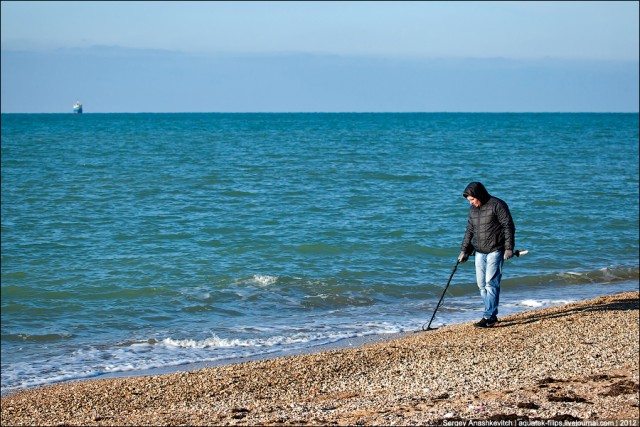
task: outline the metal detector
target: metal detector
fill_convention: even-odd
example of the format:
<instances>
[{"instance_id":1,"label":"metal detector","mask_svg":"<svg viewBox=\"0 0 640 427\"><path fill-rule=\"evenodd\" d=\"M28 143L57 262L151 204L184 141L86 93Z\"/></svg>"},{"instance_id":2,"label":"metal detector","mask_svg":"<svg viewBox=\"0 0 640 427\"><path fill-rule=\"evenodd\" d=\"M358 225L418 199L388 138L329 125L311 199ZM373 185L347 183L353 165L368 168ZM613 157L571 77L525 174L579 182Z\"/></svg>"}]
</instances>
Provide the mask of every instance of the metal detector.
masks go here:
<instances>
[{"instance_id":1,"label":"metal detector","mask_svg":"<svg viewBox=\"0 0 640 427\"><path fill-rule=\"evenodd\" d=\"M452 278L456 271L460 261L457 261L452 271L448 281L444 289L436 307L426 329L424 327L424 323L422 326L422 331L428 331L437 329L430 326L432 322L435 317L437 311L441 304L445 294L451 282ZM515 250L513 256L518 257L522 255L526 255L528 252L528 250Z\"/></svg>"}]
</instances>

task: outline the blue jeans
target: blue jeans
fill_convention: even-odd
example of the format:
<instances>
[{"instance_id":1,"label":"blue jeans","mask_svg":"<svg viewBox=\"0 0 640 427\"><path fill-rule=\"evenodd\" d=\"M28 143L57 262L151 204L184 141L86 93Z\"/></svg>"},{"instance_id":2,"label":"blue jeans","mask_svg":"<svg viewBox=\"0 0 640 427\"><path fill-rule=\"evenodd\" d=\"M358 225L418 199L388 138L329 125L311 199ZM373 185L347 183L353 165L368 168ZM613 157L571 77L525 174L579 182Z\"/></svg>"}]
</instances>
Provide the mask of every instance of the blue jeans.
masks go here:
<instances>
[{"instance_id":1,"label":"blue jeans","mask_svg":"<svg viewBox=\"0 0 640 427\"><path fill-rule=\"evenodd\" d=\"M484 311L483 318L496 321L498 312L500 285L502 274L502 270L504 259L504 250L499 250L486 254L476 252L475 257L476 277L481 296L484 302Z\"/></svg>"}]
</instances>

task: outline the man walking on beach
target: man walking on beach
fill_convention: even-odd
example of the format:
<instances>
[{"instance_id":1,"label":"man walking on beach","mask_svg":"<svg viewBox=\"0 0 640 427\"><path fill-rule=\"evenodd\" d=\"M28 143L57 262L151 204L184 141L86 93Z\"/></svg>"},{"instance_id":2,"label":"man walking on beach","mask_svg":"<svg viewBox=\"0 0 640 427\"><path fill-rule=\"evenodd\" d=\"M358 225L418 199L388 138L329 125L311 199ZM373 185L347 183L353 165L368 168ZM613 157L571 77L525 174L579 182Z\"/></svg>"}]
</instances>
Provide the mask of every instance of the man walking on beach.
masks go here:
<instances>
[{"instance_id":1,"label":"man walking on beach","mask_svg":"<svg viewBox=\"0 0 640 427\"><path fill-rule=\"evenodd\" d=\"M491 196L481 182L472 182L464 189L463 196L471 203L466 230L457 262L464 263L475 250L476 277L481 296L484 302L484 311L483 318L474 326L485 328L494 326L497 321L500 287L504 259L510 259L514 254L515 227L507 204L501 199Z\"/></svg>"}]
</instances>

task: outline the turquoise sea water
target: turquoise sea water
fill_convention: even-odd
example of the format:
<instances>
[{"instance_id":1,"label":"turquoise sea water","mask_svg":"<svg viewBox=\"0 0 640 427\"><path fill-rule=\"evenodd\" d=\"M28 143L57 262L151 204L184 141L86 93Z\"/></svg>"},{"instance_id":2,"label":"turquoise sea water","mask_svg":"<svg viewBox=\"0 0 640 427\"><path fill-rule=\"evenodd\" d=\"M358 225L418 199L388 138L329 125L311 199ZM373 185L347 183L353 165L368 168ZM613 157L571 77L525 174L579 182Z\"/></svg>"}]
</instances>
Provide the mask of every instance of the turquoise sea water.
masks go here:
<instances>
[{"instance_id":1,"label":"turquoise sea water","mask_svg":"<svg viewBox=\"0 0 640 427\"><path fill-rule=\"evenodd\" d=\"M470 181L482 181L491 193L509 203L516 226L516 247L531 254L505 262L500 315L638 288L639 247L638 114L2 114L2 392L59 381L167 367L176 369L198 362L220 363L246 357L283 354L355 337L420 329L430 318L455 263L466 224L469 203L460 194ZM482 311L472 261L459 266L433 326L478 319Z\"/></svg>"}]
</instances>

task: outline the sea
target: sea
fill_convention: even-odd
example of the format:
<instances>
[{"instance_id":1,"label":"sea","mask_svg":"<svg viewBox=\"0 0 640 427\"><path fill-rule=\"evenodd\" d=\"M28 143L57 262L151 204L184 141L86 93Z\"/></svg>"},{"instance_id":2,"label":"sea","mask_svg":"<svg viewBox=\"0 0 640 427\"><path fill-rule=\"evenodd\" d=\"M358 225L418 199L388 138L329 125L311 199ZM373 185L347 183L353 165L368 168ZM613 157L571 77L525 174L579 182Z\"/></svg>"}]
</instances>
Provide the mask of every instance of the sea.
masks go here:
<instances>
[{"instance_id":1,"label":"sea","mask_svg":"<svg viewBox=\"0 0 640 427\"><path fill-rule=\"evenodd\" d=\"M639 289L639 114L633 113L242 113L70 114L1 114L1 393L66 381L176 371L314 351L325 346L347 346L359 339L375 339L422 331L433 317L431 328L478 320L484 311L475 280L474 260L456 266L470 205L461 192L472 181L481 181L491 194L508 202L516 227L516 248L530 253L505 261L499 317Z\"/></svg>"}]
</instances>

